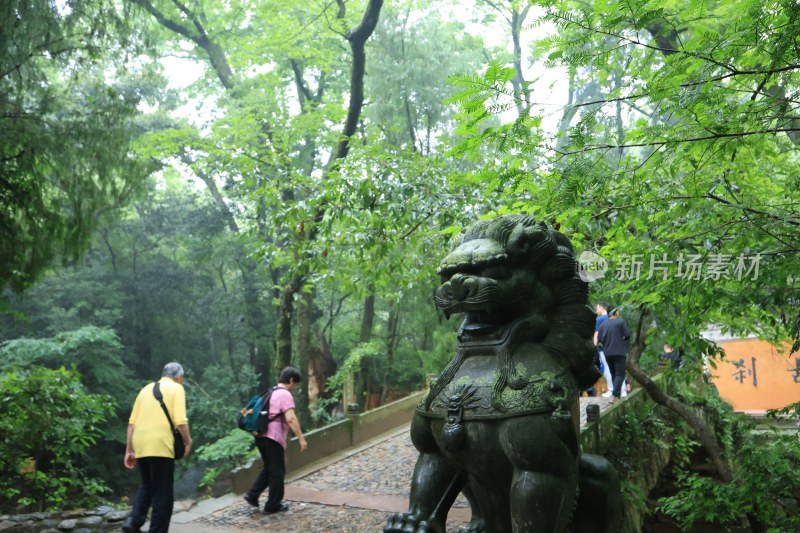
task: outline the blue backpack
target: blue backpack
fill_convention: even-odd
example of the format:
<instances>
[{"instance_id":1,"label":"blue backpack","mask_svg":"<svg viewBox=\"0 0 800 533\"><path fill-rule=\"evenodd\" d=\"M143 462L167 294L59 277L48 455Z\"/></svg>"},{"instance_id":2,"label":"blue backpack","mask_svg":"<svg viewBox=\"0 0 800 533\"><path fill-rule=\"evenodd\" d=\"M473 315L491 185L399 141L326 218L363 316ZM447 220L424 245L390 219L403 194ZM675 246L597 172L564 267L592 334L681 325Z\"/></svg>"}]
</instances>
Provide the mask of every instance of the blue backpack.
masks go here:
<instances>
[{"instance_id":1,"label":"blue backpack","mask_svg":"<svg viewBox=\"0 0 800 533\"><path fill-rule=\"evenodd\" d=\"M273 387L264 393L254 396L239 413L237 424L239 428L250 433L262 433L266 431L269 423L284 414L279 413L272 417L269 417L269 404L273 391L278 387Z\"/></svg>"}]
</instances>

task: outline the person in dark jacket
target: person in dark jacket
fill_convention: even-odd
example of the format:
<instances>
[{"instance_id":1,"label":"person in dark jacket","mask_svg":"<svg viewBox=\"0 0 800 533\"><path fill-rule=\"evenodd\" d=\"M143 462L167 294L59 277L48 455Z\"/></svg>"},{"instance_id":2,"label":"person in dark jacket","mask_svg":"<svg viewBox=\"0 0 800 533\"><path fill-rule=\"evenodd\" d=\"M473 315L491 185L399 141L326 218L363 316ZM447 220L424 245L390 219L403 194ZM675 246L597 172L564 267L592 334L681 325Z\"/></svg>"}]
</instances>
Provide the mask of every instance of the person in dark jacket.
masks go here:
<instances>
[{"instance_id":1,"label":"person in dark jacket","mask_svg":"<svg viewBox=\"0 0 800 533\"><path fill-rule=\"evenodd\" d=\"M597 334L598 345L602 347L611 372L613 382L612 403L620 399L626 372L626 362L631 334L625 322L619 316L619 310L612 306L608 311L608 319L600 325Z\"/></svg>"}]
</instances>

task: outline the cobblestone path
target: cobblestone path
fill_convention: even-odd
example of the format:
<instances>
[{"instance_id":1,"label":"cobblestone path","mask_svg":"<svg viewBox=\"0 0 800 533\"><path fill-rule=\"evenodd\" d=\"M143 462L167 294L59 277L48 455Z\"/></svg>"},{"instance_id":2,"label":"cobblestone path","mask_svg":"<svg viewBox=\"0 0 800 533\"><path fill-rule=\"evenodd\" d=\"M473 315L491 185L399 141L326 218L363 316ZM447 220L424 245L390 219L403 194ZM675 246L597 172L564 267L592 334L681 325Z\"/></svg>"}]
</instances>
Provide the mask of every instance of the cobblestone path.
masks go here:
<instances>
[{"instance_id":1,"label":"cobblestone path","mask_svg":"<svg viewBox=\"0 0 800 533\"><path fill-rule=\"evenodd\" d=\"M298 533L361 533L382 531L389 513L407 510L411 475L418 455L410 440L408 425L378 441L347 453L335 462L311 472L287 479L285 501L291 506L287 512L266 516L247 504L240 498L233 499L230 505L183 525L179 531L193 531L190 527L194 524L198 530L235 531L261 530ZM470 514L466 500L460 498L455 504L448 517L448 531L468 522ZM585 422L585 406L589 403L599 403L603 412L608 408L608 399L598 398L581 398L582 426Z\"/></svg>"}]
</instances>

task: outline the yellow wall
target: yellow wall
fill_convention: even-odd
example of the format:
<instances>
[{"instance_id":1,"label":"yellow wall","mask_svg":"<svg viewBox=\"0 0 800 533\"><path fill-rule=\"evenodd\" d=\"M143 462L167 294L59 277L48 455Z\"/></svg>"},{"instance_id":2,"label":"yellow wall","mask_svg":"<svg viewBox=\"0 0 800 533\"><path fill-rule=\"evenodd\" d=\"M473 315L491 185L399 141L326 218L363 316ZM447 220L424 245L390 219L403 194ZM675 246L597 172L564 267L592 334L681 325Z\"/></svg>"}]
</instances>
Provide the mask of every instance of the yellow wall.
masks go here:
<instances>
[{"instance_id":1,"label":"yellow wall","mask_svg":"<svg viewBox=\"0 0 800 533\"><path fill-rule=\"evenodd\" d=\"M711 369L712 379L722 397L733 405L736 411L762 411L779 408L800 400L800 353L789 355L788 344L784 348L783 353L778 353L774 346L764 341L753 339L720 341L719 344L727 354L725 360L717 363L717 369Z\"/></svg>"}]
</instances>

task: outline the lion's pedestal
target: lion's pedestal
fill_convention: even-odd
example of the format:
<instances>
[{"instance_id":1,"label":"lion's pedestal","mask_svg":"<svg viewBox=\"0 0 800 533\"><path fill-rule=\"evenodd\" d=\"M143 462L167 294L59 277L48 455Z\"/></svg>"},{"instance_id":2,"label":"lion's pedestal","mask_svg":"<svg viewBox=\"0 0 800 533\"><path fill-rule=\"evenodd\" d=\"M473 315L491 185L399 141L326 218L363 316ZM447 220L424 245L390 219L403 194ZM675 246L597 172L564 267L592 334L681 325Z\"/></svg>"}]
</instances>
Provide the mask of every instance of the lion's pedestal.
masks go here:
<instances>
[{"instance_id":1,"label":"lion's pedestal","mask_svg":"<svg viewBox=\"0 0 800 533\"><path fill-rule=\"evenodd\" d=\"M460 491L471 504L472 518L466 532L611 532L619 517L619 482L613 469L603 457L581 455L578 443L578 391L594 383L598 375L592 338L595 315L588 306L588 285L579 279L571 245L567 238L524 215L510 215L474 224L437 269L443 281L435 296L437 306L447 315L464 313L464 321L459 331L456 352L416 410L411 429L412 441L420 453L413 475L409 511L391 516L384 532L445 532L446 514Z\"/></svg>"}]
</instances>

